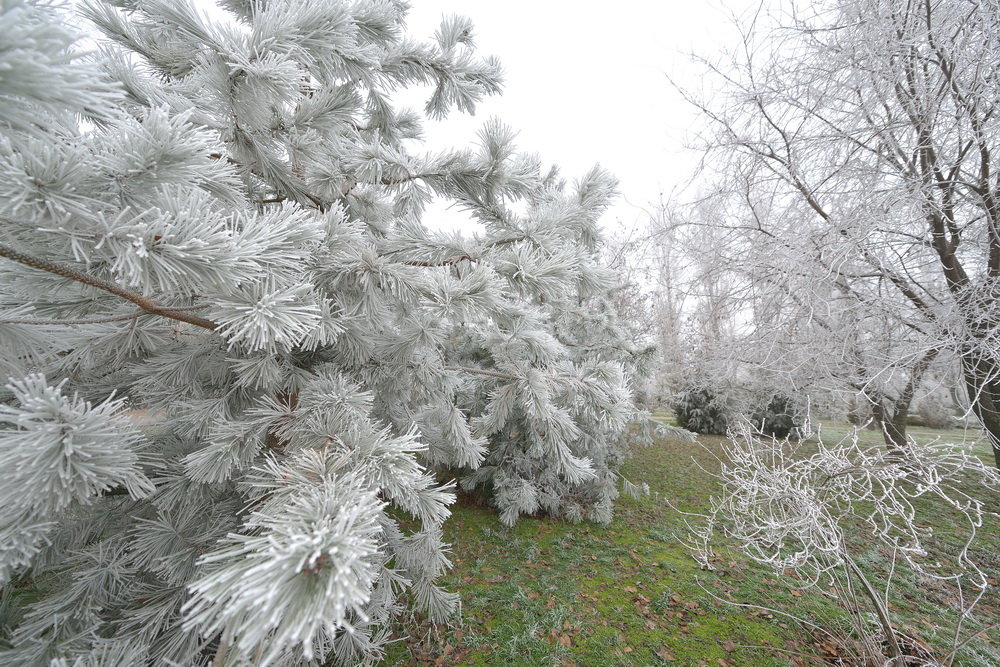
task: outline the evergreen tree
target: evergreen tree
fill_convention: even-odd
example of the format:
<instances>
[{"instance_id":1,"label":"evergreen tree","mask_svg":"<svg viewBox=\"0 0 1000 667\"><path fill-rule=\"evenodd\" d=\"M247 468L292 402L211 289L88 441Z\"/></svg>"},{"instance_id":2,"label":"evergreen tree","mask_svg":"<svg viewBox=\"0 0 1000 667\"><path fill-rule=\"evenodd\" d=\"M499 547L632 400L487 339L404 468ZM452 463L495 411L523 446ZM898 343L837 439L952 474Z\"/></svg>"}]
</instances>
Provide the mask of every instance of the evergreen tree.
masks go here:
<instances>
[{"instance_id":1,"label":"evergreen tree","mask_svg":"<svg viewBox=\"0 0 1000 667\"><path fill-rule=\"evenodd\" d=\"M628 381L638 362L607 301L615 277L600 266L598 218L614 193L614 180L596 168L571 187L514 148L512 132L497 121L485 123L477 149L420 154L421 114L396 108L391 93L407 86L431 86L425 116L440 119L500 91L500 66L475 55L470 23L447 18L428 44L404 36L405 3L398 0L224 0L229 22L211 22L184 0L94 0L83 11L108 38L86 59L73 52L74 36L49 6L0 0L0 372L9 377L0 399L0 664L319 664L331 655L342 664L377 659L393 615L409 607L443 621L458 599L435 583L449 565L440 527L454 498L452 480L488 489L505 523L540 509L572 519L610 520L621 452L615 443L634 414ZM446 198L470 213L485 232L470 236L429 231L420 217L433 197Z\"/></svg>"}]
</instances>

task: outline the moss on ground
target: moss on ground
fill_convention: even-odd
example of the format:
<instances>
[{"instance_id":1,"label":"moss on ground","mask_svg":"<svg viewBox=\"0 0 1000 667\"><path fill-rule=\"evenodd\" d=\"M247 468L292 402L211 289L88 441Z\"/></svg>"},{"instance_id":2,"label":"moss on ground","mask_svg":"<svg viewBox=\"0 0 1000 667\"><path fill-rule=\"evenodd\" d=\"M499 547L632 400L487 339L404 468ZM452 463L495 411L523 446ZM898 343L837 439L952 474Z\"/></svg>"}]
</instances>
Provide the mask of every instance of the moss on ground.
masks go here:
<instances>
[{"instance_id":1,"label":"moss on ground","mask_svg":"<svg viewBox=\"0 0 1000 667\"><path fill-rule=\"evenodd\" d=\"M702 437L700 444L664 439L635 451L622 472L635 483L648 483L652 493L639 499L621 498L611 525L573 524L544 517L522 518L514 528L503 527L492 510L462 496L445 528L455 562L443 585L462 594L463 614L454 627L433 628L417 619L397 629L409 639L392 644L384 664L439 665L765 665L820 664L839 649L783 612L825 627L846 624L846 614L830 595L809 587L797 588L794 578L747 562L725 545L719 545L715 571L701 570L681 541L686 533L682 511L703 511L719 484L710 472L717 469L721 438ZM949 605L954 592L903 576L897 578L894 617L900 628L933 647L948 646L952 627L941 609ZM981 545L976 551L991 577L1000 579L1000 522L994 517L980 531ZM1000 665L1000 652L989 642L1000 639L995 631L969 643L957 660L958 665ZM995 621L1000 602L992 593L966 627L974 632ZM885 554L869 549L863 553L864 565L877 574L890 566ZM935 538L946 542L958 539L957 526L942 523ZM920 430L916 437L954 439L961 433ZM824 428L825 439L840 438L846 430L842 428ZM1000 508L1000 493L986 500ZM876 445L877 433L862 435Z\"/></svg>"}]
</instances>

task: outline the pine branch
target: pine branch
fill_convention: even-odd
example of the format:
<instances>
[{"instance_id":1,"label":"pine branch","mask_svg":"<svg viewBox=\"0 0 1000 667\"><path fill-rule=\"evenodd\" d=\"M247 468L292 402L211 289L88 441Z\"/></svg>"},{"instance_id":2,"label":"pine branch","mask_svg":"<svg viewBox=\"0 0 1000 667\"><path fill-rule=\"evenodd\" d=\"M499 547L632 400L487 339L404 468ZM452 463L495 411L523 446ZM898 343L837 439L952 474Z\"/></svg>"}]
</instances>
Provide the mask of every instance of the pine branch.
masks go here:
<instances>
[{"instance_id":1,"label":"pine branch","mask_svg":"<svg viewBox=\"0 0 1000 667\"><path fill-rule=\"evenodd\" d=\"M0 256L40 270L46 271L108 292L134 303L146 313L157 315L180 321L214 331L218 326L215 322L164 306L139 294L114 283L74 269L64 265L39 258L21 252L0 242Z\"/></svg>"},{"instance_id":2,"label":"pine branch","mask_svg":"<svg viewBox=\"0 0 1000 667\"><path fill-rule=\"evenodd\" d=\"M379 181L378 184L386 186L390 186L404 184L416 180L420 180L432 178L442 178L447 175L443 173L423 173L419 174L414 174L399 178L394 179L386 178Z\"/></svg>"},{"instance_id":3,"label":"pine branch","mask_svg":"<svg viewBox=\"0 0 1000 667\"><path fill-rule=\"evenodd\" d=\"M313 207L320 211L325 211L329 209L330 204L312 193L304 192L304 196ZM213 153L208 156L216 160L224 160L229 164L244 169L248 169L244 165L228 156L225 156L220 153ZM275 197L263 200L257 203L279 203L288 199L286 193ZM266 181L268 180L264 175L251 169L247 170ZM299 201L298 203L305 205L305 202Z\"/></svg>"},{"instance_id":4,"label":"pine branch","mask_svg":"<svg viewBox=\"0 0 1000 667\"><path fill-rule=\"evenodd\" d=\"M475 261L475 257L467 253L456 255L439 262L419 261L405 261L401 263L408 266L423 267L435 267L452 266L464 261Z\"/></svg>"},{"instance_id":5,"label":"pine branch","mask_svg":"<svg viewBox=\"0 0 1000 667\"><path fill-rule=\"evenodd\" d=\"M488 376L507 380L518 381L526 379L522 377L488 370L471 368L467 367L450 366L445 368L445 370L452 371L457 371Z\"/></svg>"},{"instance_id":6,"label":"pine branch","mask_svg":"<svg viewBox=\"0 0 1000 667\"><path fill-rule=\"evenodd\" d=\"M524 377L502 373L495 371L458 366L447 366L442 369L446 371L455 371L481 375L514 381L524 381ZM367 367L377 367L381 365L373 362L367 362L361 365ZM413 364L410 364L410 367L417 367Z\"/></svg>"},{"instance_id":7,"label":"pine branch","mask_svg":"<svg viewBox=\"0 0 1000 667\"><path fill-rule=\"evenodd\" d=\"M461 253L461 254L453 256L439 262L419 261L405 261L401 263L409 266L426 267L433 267L452 266L464 261L478 261L477 257L469 253ZM521 241L527 238L524 234L519 236L512 237L491 242L482 246L480 252L493 248L500 247ZM392 254L403 251L398 250L391 251L385 254Z\"/></svg>"},{"instance_id":8,"label":"pine branch","mask_svg":"<svg viewBox=\"0 0 1000 667\"><path fill-rule=\"evenodd\" d=\"M161 314L143 310L139 310L127 315L113 316L99 318L79 319L53 320L29 318L0 319L0 325L81 325L96 324L132 320L145 315L157 315ZM163 307L162 311L187 311L204 309L209 305L200 305L198 306L172 307Z\"/></svg>"}]
</instances>

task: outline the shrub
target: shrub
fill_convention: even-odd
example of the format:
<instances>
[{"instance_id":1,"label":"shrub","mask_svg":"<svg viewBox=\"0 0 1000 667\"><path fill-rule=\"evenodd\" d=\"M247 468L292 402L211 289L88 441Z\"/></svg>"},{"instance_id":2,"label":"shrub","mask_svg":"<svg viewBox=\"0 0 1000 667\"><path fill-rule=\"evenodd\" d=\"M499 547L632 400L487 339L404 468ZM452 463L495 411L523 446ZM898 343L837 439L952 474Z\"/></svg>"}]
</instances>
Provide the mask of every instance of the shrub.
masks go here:
<instances>
[{"instance_id":1,"label":"shrub","mask_svg":"<svg viewBox=\"0 0 1000 667\"><path fill-rule=\"evenodd\" d=\"M757 401L757 405L751 415L751 420L754 428L763 434L781 439L798 434L804 423L804 417L791 398L778 392L765 399Z\"/></svg>"},{"instance_id":2,"label":"shrub","mask_svg":"<svg viewBox=\"0 0 1000 667\"><path fill-rule=\"evenodd\" d=\"M673 401L673 409L678 425L687 430L706 435L725 435L730 425L735 419L735 412L731 399L719 390L702 386L689 386L680 392Z\"/></svg>"},{"instance_id":3,"label":"shrub","mask_svg":"<svg viewBox=\"0 0 1000 667\"><path fill-rule=\"evenodd\" d=\"M690 528L696 558L706 569L713 569L715 539L722 535L727 546L735 542L748 559L773 567L780 577L793 576L797 587L816 587L832 584L839 590L858 592L842 598L862 648L856 664L953 664L947 660L965 644L960 621L954 634L950 654L940 663L923 654L919 663L911 660L918 651L894 625L892 606L903 606L893 582L905 572L928 585L949 586L957 602L948 612L961 621L970 616L989 588L989 580L970 547L987 512L986 504L969 493L1000 488L1000 473L984 464L968 446L940 443L911 443L904 451L862 446L855 431L838 443L825 443L815 452L802 450L794 443L761 438L744 427L722 446L722 494L711 501L711 512ZM884 569L865 566L871 546L893 556L893 566ZM960 533L957 541L935 539L929 524L954 525Z\"/></svg>"}]
</instances>

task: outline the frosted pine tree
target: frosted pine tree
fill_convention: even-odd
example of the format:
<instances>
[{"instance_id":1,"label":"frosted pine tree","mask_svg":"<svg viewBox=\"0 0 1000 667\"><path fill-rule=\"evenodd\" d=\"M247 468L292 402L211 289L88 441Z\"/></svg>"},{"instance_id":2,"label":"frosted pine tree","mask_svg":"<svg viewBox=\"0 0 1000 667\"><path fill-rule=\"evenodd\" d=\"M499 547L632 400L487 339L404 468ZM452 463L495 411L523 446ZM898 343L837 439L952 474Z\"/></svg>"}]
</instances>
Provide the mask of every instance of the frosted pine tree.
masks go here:
<instances>
[{"instance_id":1,"label":"frosted pine tree","mask_svg":"<svg viewBox=\"0 0 1000 667\"><path fill-rule=\"evenodd\" d=\"M49 6L0 0L0 371L4 378L0 407L0 664L283 664L356 663L378 658L394 615L409 608L442 622L453 613L458 597L436 583L449 564L441 529L454 495L453 480L489 491L505 522L540 509L574 519L609 520L621 453L616 444L632 414L628 375L637 359L606 303L615 278L599 266L597 219L613 194L614 181L597 168L569 188L513 147L513 133L496 121L484 124L478 149L432 154L420 153L421 114L396 108L391 94L410 85L430 86L426 117L473 111L479 100L500 90L499 66L475 55L469 22L449 18L426 44L405 37L403 1L223 1L229 21L209 21L190 3L174 0L86 2L84 13L107 38L86 58L74 54L74 36ZM486 231L469 237L430 232L420 218L434 196L456 202Z\"/></svg>"}]
</instances>

